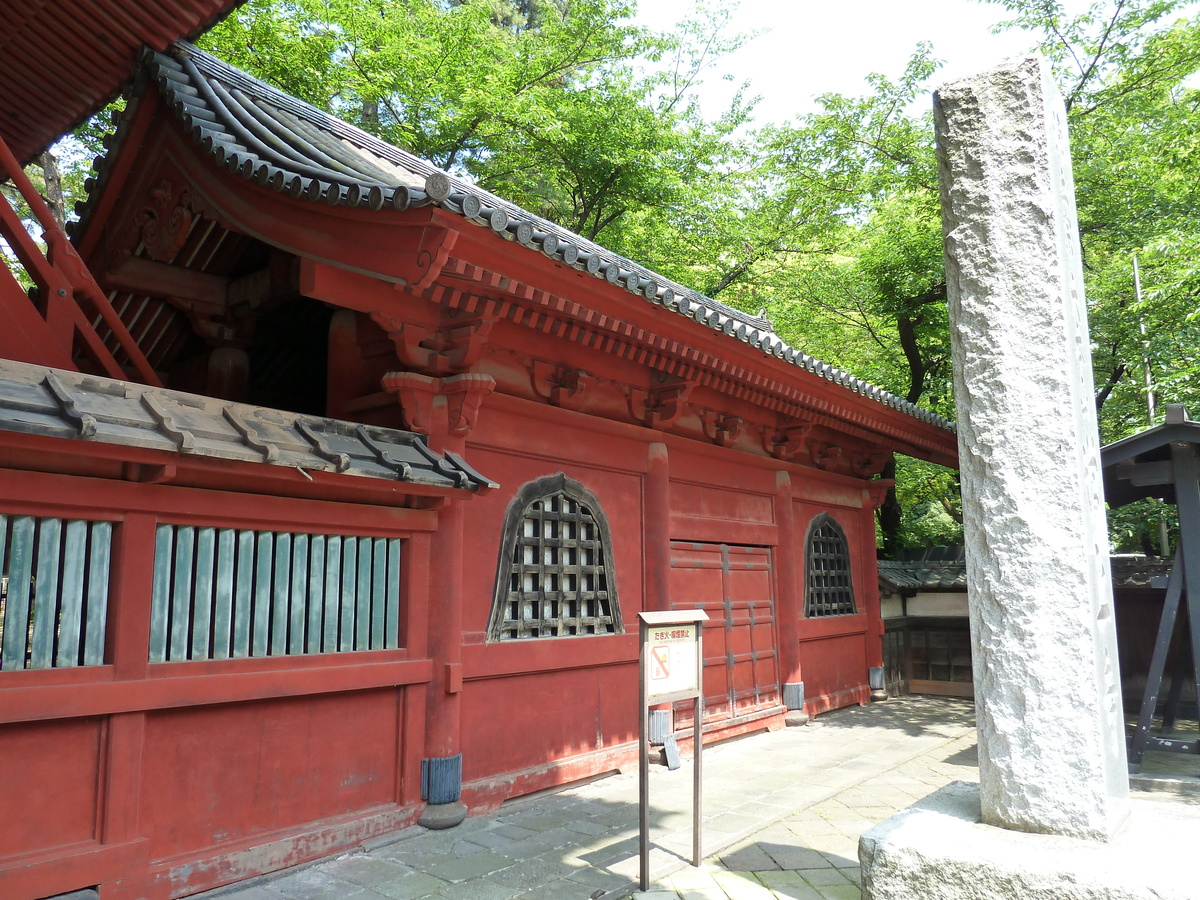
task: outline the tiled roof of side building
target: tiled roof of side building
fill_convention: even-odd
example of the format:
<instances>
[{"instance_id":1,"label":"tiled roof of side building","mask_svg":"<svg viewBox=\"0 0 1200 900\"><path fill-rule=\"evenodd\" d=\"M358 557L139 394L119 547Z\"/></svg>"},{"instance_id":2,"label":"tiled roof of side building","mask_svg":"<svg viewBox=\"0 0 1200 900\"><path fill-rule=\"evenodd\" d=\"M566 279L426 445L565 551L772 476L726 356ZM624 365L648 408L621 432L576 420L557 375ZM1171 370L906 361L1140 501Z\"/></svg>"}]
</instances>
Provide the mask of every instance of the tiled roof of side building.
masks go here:
<instances>
[{"instance_id":1,"label":"tiled roof of side building","mask_svg":"<svg viewBox=\"0 0 1200 900\"><path fill-rule=\"evenodd\" d=\"M895 590L940 591L964 591L967 585L965 565L964 561L930 561L926 560L912 561L879 560L878 567L880 580Z\"/></svg>"},{"instance_id":2,"label":"tiled roof of side building","mask_svg":"<svg viewBox=\"0 0 1200 900\"><path fill-rule=\"evenodd\" d=\"M955 429L950 421L792 347L775 334L769 320L741 312L669 280L570 231L454 177L411 154L261 82L182 41L165 53L145 52L143 66L194 141L212 160L247 179L310 202L398 210L433 203L501 236L538 250L551 258L644 297L646 301L696 321L881 404L948 431ZM82 226L89 212L84 206Z\"/></svg>"},{"instance_id":3,"label":"tiled roof of side building","mask_svg":"<svg viewBox=\"0 0 1200 900\"><path fill-rule=\"evenodd\" d=\"M325 472L361 476L439 488L478 490L497 487L453 453L437 454L428 448L420 434L265 408L7 360L0 360L0 430L173 452L189 455L298 468L303 472Z\"/></svg>"},{"instance_id":4,"label":"tiled roof of side building","mask_svg":"<svg viewBox=\"0 0 1200 900\"><path fill-rule=\"evenodd\" d=\"M879 581L894 592L913 591L965 591L967 587L966 566L962 548L934 548L909 554L909 558L901 560L878 560ZM1113 554L1110 559L1113 586L1124 588L1145 587L1163 588L1172 566L1172 560L1135 554Z\"/></svg>"}]
</instances>

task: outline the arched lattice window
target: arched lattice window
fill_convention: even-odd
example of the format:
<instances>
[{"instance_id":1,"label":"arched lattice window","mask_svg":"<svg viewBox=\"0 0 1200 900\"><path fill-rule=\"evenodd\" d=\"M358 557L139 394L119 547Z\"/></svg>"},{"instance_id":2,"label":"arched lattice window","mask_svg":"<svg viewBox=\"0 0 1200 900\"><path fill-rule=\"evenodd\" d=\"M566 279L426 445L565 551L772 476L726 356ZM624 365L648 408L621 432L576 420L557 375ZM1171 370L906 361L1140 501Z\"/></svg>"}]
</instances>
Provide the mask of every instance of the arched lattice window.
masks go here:
<instances>
[{"instance_id":1,"label":"arched lattice window","mask_svg":"<svg viewBox=\"0 0 1200 900\"><path fill-rule=\"evenodd\" d=\"M623 633L613 569L610 534L607 520L594 494L561 473L524 485L507 510L502 538L495 594L488 634L491 641Z\"/></svg>"},{"instance_id":2,"label":"arched lattice window","mask_svg":"<svg viewBox=\"0 0 1200 900\"><path fill-rule=\"evenodd\" d=\"M806 571L805 616L809 618L850 615L856 612L851 579L851 564L847 541L844 532L832 516L824 513L815 518L809 528L806 544Z\"/></svg>"}]
</instances>

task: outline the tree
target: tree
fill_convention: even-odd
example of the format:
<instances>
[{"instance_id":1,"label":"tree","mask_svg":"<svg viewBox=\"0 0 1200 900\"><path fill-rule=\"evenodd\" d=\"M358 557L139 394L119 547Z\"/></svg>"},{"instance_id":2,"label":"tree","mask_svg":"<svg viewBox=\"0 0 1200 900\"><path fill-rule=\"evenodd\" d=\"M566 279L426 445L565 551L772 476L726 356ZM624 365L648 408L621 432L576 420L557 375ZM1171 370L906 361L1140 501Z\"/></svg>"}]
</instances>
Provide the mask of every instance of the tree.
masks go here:
<instances>
[{"instance_id":1,"label":"tree","mask_svg":"<svg viewBox=\"0 0 1200 900\"><path fill-rule=\"evenodd\" d=\"M948 417L953 417L933 131L927 96L938 65L931 47L921 44L899 77L872 76L866 97L824 96L811 116L748 130L754 102L741 92L716 121L701 117L695 95L712 60L742 40L727 35L728 13L706 12L666 34L653 34L632 24L630 0L250 0L203 40L204 46L243 69L471 181L707 294L755 314L764 309L783 338L809 352ZM1082 15L1068 18L1058 0L989 0L1011 14L1004 27L1026 30L1054 64L1068 102L1103 437L1109 441L1144 425L1144 365L1153 372L1153 391L1192 404L1200 397L1197 296L1200 290L1197 119L1200 94L1188 80L1200 67L1200 17L1176 20L1186 0L1102 0ZM954 476L906 462L890 469L902 482L881 513L885 548L954 537ZM1146 291L1139 302L1132 287L1133 257L1140 261Z\"/></svg>"},{"instance_id":2,"label":"tree","mask_svg":"<svg viewBox=\"0 0 1200 900\"><path fill-rule=\"evenodd\" d=\"M1154 386L1189 400L1199 394L1195 348L1199 265L1197 114L1200 94L1186 82L1200 67L1200 18L1174 21L1183 0L1112 0L1071 19L1054 0L998 0L1014 17L1002 26L1032 30L1056 69L1069 109L1102 434L1109 441L1144 425L1143 359L1156 374ZM920 47L901 79L872 78L873 94L860 98L823 96L820 111L791 125L763 129L760 146L773 157L778 197L803 192L812 215L783 242L784 252L757 263L743 278L767 304L792 341L909 399L952 417L932 128L928 113L912 114L913 102L927 91L936 67L928 47ZM881 515L884 544L888 551L929 531L907 525L899 507L888 504ZM1140 257L1147 289L1140 304L1133 295L1132 260ZM926 490L954 489L952 478L920 479ZM946 504L920 502L931 511L954 503L945 495ZM913 497L910 485L902 484L899 495Z\"/></svg>"},{"instance_id":3,"label":"tree","mask_svg":"<svg viewBox=\"0 0 1200 900\"><path fill-rule=\"evenodd\" d=\"M1008 0L1001 4L1015 14L1013 23L1042 32L1041 49L1054 64L1068 105L1102 439L1110 442L1147 427L1149 400L1157 400L1156 419L1167 401L1196 407L1200 398L1200 323L1196 322L1200 296L1200 132L1200 92L1194 85L1200 66L1200 15L1180 19L1177 13L1192 4L1175 0L1121 0L1095 5L1080 17L1067 18L1058 3L1021 4ZM1110 512L1110 530L1114 547L1131 552L1157 548L1159 521L1172 518L1160 503L1144 502ZM1145 289L1139 301L1134 281L1136 259Z\"/></svg>"},{"instance_id":4,"label":"tree","mask_svg":"<svg viewBox=\"0 0 1200 900\"><path fill-rule=\"evenodd\" d=\"M749 108L739 100L715 123L701 119L694 92L703 68L734 42L719 35L726 22L720 15L703 25L687 23L672 35L655 35L630 23L631 6L621 0L459 0L449 5L430 0L252 0L205 37L203 45L230 62L299 97L350 120L391 143L586 236L624 250L619 221L633 210L676 207L694 182L719 163L723 139L744 120Z\"/></svg>"}]
</instances>

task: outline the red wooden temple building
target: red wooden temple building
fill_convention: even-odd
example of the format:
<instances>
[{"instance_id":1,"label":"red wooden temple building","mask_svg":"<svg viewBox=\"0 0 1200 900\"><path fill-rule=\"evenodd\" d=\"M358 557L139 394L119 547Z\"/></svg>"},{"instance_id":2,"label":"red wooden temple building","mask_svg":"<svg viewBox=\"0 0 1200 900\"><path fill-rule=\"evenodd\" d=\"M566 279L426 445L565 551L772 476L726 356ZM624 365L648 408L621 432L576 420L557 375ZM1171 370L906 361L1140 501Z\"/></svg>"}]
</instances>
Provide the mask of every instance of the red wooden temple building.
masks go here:
<instances>
[{"instance_id":1,"label":"red wooden temple building","mask_svg":"<svg viewBox=\"0 0 1200 900\"><path fill-rule=\"evenodd\" d=\"M135 87L69 244L45 215L46 256L29 240L16 212L0 200L0 232L15 253L0 277L0 554L4 578L0 657L0 897L43 898L90 886L104 899L178 897L327 854L417 821L440 828L518 795L627 766L637 755L637 612L705 608L705 715L712 740L784 724L789 709L812 713L868 700L883 661L873 514L887 485L876 477L893 452L954 465L956 440L948 423L787 346L765 321L721 305L418 160L174 40L205 26L227 2L178 0L146 10L132 0L20 1L0 13L0 167L31 195L17 168L129 78ZM86 65L46 63L53 39ZM659 726L683 732L691 723L665 710Z\"/></svg>"}]
</instances>

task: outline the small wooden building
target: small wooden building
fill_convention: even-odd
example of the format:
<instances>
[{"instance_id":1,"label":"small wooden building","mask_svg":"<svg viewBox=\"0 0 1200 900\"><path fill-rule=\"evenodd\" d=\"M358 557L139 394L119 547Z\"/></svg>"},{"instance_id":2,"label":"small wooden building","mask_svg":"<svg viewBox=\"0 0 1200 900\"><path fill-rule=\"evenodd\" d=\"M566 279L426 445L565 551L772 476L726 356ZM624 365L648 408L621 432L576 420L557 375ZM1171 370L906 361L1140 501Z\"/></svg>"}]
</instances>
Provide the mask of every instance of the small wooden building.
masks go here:
<instances>
[{"instance_id":1,"label":"small wooden building","mask_svg":"<svg viewBox=\"0 0 1200 900\"><path fill-rule=\"evenodd\" d=\"M880 560L878 564L884 634L884 664L886 689L890 695L915 694L973 697L972 647L967 594L966 563L962 547L935 547L910 552L898 560ZM1117 554L1110 559L1123 698L1126 712L1137 712L1143 694L1162 609L1171 560L1137 554ZM1106 469L1106 490L1119 497L1122 469ZM1188 685L1183 696L1190 702L1194 692Z\"/></svg>"},{"instance_id":2,"label":"small wooden building","mask_svg":"<svg viewBox=\"0 0 1200 900\"><path fill-rule=\"evenodd\" d=\"M963 547L936 547L912 552L896 560L880 560L878 564L882 615L884 623L884 661L886 689L891 696L912 693L973 698L972 656L967 601L966 566Z\"/></svg>"},{"instance_id":3,"label":"small wooden building","mask_svg":"<svg viewBox=\"0 0 1200 900\"><path fill-rule=\"evenodd\" d=\"M102 291L40 289L0 296L13 327L0 336L0 499L8 586L0 677L0 794L17 814L0 818L0 896L28 899L97 884L102 898L179 896L332 852L418 819L441 827L514 796L619 768L637 757L637 612L704 607L706 734L715 739L782 725L788 708L817 712L869 699L868 672L883 665L873 512L888 486L876 477L893 452L954 465L956 442L949 423L787 346L765 321L726 307L440 171L183 44L142 55L136 87L73 240Z\"/></svg>"}]
</instances>

